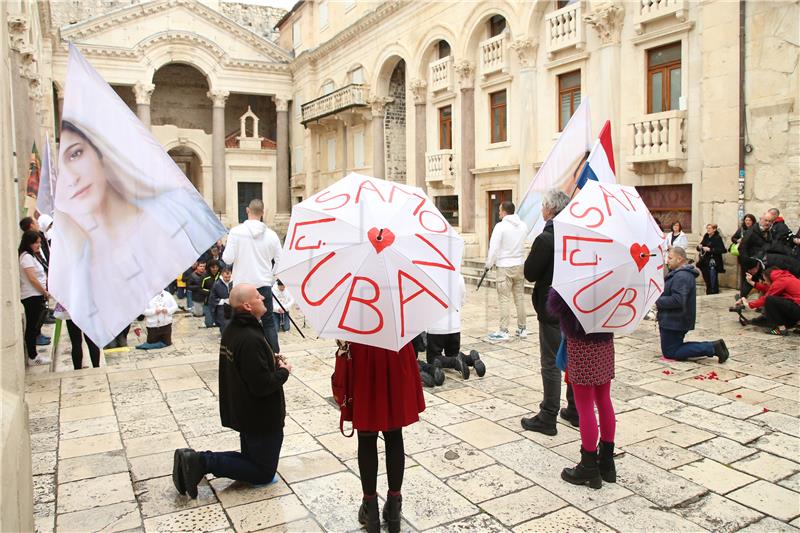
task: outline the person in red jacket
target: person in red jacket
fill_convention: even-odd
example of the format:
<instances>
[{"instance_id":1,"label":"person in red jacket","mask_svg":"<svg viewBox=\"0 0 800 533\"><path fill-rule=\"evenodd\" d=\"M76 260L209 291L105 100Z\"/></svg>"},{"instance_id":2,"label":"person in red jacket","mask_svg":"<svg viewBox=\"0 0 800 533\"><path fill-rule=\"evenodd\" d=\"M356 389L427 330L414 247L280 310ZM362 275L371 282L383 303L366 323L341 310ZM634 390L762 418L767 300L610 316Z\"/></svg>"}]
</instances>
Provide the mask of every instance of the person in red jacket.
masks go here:
<instances>
[{"instance_id":1,"label":"person in red jacket","mask_svg":"<svg viewBox=\"0 0 800 533\"><path fill-rule=\"evenodd\" d=\"M745 297L741 299L741 304L747 304L750 308L755 309L763 307L766 318L774 327L769 333L777 335L787 335L789 328L800 322L800 279L794 276L791 272L774 267L766 268L764 276L766 283L757 283L752 280L752 276L748 273L746 277L747 281L762 293L761 297L749 303Z\"/></svg>"}]
</instances>

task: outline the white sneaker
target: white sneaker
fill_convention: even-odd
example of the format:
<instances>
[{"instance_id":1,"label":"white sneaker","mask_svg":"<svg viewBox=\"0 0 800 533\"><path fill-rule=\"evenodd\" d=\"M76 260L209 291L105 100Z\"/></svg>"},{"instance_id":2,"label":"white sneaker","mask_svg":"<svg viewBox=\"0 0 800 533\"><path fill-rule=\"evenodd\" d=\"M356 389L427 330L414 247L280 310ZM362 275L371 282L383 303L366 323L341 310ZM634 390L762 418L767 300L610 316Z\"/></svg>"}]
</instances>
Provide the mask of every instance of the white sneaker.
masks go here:
<instances>
[{"instance_id":1,"label":"white sneaker","mask_svg":"<svg viewBox=\"0 0 800 533\"><path fill-rule=\"evenodd\" d=\"M504 341L509 340L509 336L508 332L501 330L488 334L488 339L494 341Z\"/></svg>"},{"instance_id":2,"label":"white sneaker","mask_svg":"<svg viewBox=\"0 0 800 533\"><path fill-rule=\"evenodd\" d=\"M30 366L48 365L52 362L49 358L39 355L34 359L27 358L28 364Z\"/></svg>"},{"instance_id":3,"label":"white sneaker","mask_svg":"<svg viewBox=\"0 0 800 533\"><path fill-rule=\"evenodd\" d=\"M516 336L522 339L524 339L528 337L528 335L527 328L518 328L516 332Z\"/></svg>"}]
</instances>

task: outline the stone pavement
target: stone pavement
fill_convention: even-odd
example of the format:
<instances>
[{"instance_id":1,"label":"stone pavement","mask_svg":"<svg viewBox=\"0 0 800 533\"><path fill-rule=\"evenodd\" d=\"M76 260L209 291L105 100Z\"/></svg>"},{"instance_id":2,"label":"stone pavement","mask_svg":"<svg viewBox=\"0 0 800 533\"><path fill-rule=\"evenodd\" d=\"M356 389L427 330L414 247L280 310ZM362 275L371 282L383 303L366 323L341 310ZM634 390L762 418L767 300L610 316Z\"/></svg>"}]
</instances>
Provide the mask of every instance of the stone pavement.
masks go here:
<instances>
[{"instance_id":1,"label":"stone pavement","mask_svg":"<svg viewBox=\"0 0 800 533\"><path fill-rule=\"evenodd\" d=\"M486 333L496 328L496 291L470 289L464 313L463 349L479 349L488 368L487 376L463 381L449 370L444 386L426 390L427 408L418 423L404 430L407 465L404 487L404 528L410 531L770 531L797 531L800 526L800 335L780 339L738 324L727 310L732 294L699 298L699 326L690 339L726 338L732 358L722 366L713 359L684 363L660 361L655 323L645 321L633 335L616 339L617 371L612 390L617 415L618 481L597 491L564 483L558 473L579 458L579 433L561 422L554 438L521 430L519 419L536 410L541 396L535 317L529 317L530 338L497 344L484 342ZM216 396L218 339L216 330L197 329L203 319L181 316L176 321L173 347L155 352L132 351L107 355L105 367L72 371L66 351L59 356L54 374L41 367L29 369L27 389L33 458L36 525L38 531L358 531L357 515L361 492L357 474L356 441L338 434L338 412L328 401L334 349L330 340L301 339L296 333L281 335L282 349L296 369L285 390L288 410L278 484L258 489L221 479L203 480L197 501L177 494L171 480L172 450L187 445L200 450L238 449L238 435L220 426ZM379 493L386 493L385 475L379 476Z\"/></svg>"}]
</instances>

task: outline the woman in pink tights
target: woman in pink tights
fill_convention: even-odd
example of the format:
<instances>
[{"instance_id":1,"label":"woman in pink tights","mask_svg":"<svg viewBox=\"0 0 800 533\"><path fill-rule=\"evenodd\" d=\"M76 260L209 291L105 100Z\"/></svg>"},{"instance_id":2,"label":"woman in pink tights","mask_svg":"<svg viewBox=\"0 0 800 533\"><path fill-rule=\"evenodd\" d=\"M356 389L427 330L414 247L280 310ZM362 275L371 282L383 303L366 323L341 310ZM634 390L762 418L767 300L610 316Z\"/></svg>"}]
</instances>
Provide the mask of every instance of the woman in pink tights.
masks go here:
<instances>
[{"instance_id":1,"label":"woman in pink tights","mask_svg":"<svg viewBox=\"0 0 800 533\"><path fill-rule=\"evenodd\" d=\"M595 489L600 489L603 480L612 484L617 480L613 456L616 420L610 395L611 381L614 377L614 345L612 333L601 333L587 334L567 304L555 290L551 289L548 298L548 310L552 316L559 316L562 335L566 338L567 360L567 378L573 389L576 407L579 415L581 442L581 461L573 468L565 468L560 476L567 482L578 485L586 484ZM598 423L594 410L596 406L599 417L599 436Z\"/></svg>"}]
</instances>

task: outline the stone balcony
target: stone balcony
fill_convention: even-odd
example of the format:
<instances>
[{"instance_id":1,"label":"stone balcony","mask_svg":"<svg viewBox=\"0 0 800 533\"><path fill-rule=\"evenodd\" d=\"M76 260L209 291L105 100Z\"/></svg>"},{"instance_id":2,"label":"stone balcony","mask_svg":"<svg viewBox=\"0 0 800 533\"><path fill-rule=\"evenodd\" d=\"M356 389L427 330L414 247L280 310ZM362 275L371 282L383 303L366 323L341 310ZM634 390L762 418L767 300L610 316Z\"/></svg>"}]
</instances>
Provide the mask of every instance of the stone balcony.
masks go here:
<instances>
[{"instance_id":1,"label":"stone balcony","mask_svg":"<svg viewBox=\"0 0 800 533\"><path fill-rule=\"evenodd\" d=\"M545 42L548 59L552 59L557 52L571 48L579 50L584 49L585 38L582 2L577 2L556 10L545 15L546 33Z\"/></svg>"},{"instance_id":2,"label":"stone balcony","mask_svg":"<svg viewBox=\"0 0 800 533\"><path fill-rule=\"evenodd\" d=\"M633 138L633 153L627 159L628 165L635 169L643 164L664 162L670 167L682 171L686 171L687 151L686 133L687 129L687 112L682 110L675 110L645 115L628 124Z\"/></svg>"},{"instance_id":3,"label":"stone balcony","mask_svg":"<svg viewBox=\"0 0 800 533\"><path fill-rule=\"evenodd\" d=\"M426 153L426 183L432 184L439 183L452 187L455 183L456 173L456 153L451 149L444 149Z\"/></svg>"},{"instance_id":4,"label":"stone balcony","mask_svg":"<svg viewBox=\"0 0 800 533\"><path fill-rule=\"evenodd\" d=\"M480 72L482 77L486 77L491 74L500 72L505 73L509 72L509 55L508 46L510 39L508 32L504 32L499 35L483 41L479 44L480 56Z\"/></svg>"},{"instance_id":5,"label":"stone balcony","mask_svg":"<svg viewBox=\"0 0 800 533\"><path fill-rule=\"evenodd\" d=\"M303 104L301 108L302 116L301 124L306 125L310 122L356 107L367 107L368 86L361 84L350 84L316 99Z\"/></svg>"},{"instance_id":6,"label":"stone balcony","mask_svg":"<svg viewBox=\"0 0 800 533\"><path fill-rule=\"evenodd\" d=\"M453 57L449 56L433 62L429 65L430 88L433 93L452 90L454 77L453 72Z\"/></svg>"},{"instance_id":7,"label":"stone balcony","mask_svg":"<svg viewBox=\"0 0 800 533\"><path fill-rule=\"evenodd\" d=\"M644 30L644 25L650 22L667 17L674 17L682 22L686 20L688 9L688 5L687 0L638 0L634 18L634 26L636 33L641 34Z\"/></svg>"}]
</instances>

